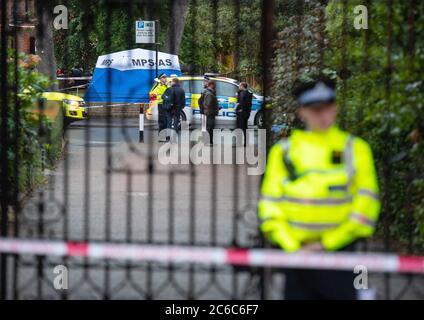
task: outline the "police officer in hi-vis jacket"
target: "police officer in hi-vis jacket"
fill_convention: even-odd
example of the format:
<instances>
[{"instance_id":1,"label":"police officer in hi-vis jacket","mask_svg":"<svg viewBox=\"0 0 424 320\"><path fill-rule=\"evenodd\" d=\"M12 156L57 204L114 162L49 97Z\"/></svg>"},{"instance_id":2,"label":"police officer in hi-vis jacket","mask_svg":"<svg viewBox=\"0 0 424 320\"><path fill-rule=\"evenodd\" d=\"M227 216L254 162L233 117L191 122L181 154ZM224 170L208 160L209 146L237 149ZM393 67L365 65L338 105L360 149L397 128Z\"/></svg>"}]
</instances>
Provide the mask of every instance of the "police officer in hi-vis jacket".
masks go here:
<instances>
[{"instance_id":1,"label":"police officer in hi-vis jacket","mask_svg":"<svg viewBox=\"0 0 424 320\"><path fill-rule=\"evenodd\" d=\"M151 89L150 94L155 94L157 98L158 108L158 127L159 133L163 130L167 128L167 114L163 107L163 97L164 92L168 89L167 78L166 74L163 73L159 75L158 80L153 88Z\"/></svg>"},{"instance_id":2,"label":"police officer in hi-vis jacket","mask_svg":"<svg viewBox=\"0 0 424 320\"><path fill-rule=\"evenodd\" d=\"M297 114L305 125L305 130L293 130L291 136L275 144L269 152L266 170L261 189L261 198L259 206L260 227L267 239L287 252L328 252L352 250L358 239L369 237L373 234L380 210L377 179L371 149L367 142L337 127L336 123L337 113L335 87L333 81L323 78L297 85L294 93L299 105ZM309 270L298 269L286 271L285 299L356 299L353 271Z\"/></svg>"}]
</instances>

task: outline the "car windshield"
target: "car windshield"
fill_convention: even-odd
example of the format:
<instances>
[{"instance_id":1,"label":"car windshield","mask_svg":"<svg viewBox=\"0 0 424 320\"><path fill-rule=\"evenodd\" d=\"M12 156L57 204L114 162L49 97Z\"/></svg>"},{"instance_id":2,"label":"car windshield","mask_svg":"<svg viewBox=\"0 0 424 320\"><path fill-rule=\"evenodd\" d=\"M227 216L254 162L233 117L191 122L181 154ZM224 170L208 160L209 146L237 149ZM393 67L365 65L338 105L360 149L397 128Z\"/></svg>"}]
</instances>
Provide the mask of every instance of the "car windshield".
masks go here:
<instances>
[{"instance_id":1,"label":"car windshield","mask_svg":"<svg viewBox=\"0 0 424 320\"><path fill-rule=\"evenodd\" d=\"M201 80L181 80L180 82L182 87L186 93L197 94L201 94L203 90L203 81Z\"/></svg>"},{"instance_id":2,"label":"car windshield","mask_svg":"<svg viewBox=\"0 0 424 320\"><path fill-rule=\"evenodd\" d=\"M259 96L262 96L262 93L250 87L247 89L252 93Z\"/></svg>"},{"instance_id":3,"label":"car windshield","mask_svg":"<svg viewBox=\"0 0 424 320\"><path fill-rule=\"evenodd\" d=\"M238 85L239 83L235 82L233 83L222 81L218 79L214 79L216 83L216 91L218 96L233 97L237 97ZM183 89L184 89L186 93L196 94L200 94L204 91L203 84L203 80L199 79L194 80L180 80L181 85ZM257 91L249 87L249 91L255 94L260 96L262 94Z\"/></svg>"},{"instance_id":4,"label":"car windshield","mask_svg":"<svg viewBox=\"0 0 424 320\"><path fill-rule=\"evenodd\" d=\"M217 80L216 83L216 91L218 96L232 97L236 97L237 95L238 88L235 84Z\"/></svg>"},{"instance_id":5,"label":"car windshield","mask_svg":"<svg viewBox=\"0 0 424 320\"><path fill-rule=\"evenodd\" d=\"M248 91L256 95L261 96L262 96L262 93L251 87L250 88L249 86ZM235 94L237 94L238 88L240 84L240 82L239 81L235 81L235 82L232 83L234 84L230 84L236 88L235 91L236 89L235 93L236 92ZM227 84L229 84L228 82Z\"/></svg>"}]
</instances>

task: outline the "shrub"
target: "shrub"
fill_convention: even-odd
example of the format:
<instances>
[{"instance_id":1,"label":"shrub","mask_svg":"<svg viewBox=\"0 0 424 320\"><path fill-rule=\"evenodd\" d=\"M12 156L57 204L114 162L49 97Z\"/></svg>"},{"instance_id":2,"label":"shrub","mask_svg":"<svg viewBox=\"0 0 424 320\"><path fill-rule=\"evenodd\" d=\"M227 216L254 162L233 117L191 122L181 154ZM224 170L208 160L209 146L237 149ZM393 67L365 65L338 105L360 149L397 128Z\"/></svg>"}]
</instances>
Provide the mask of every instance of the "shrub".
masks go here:
<instances>
[{"instance_id":1,"label":"shrub","mask_svg":"<svg viewBox=\"0 0 424 320\"><path fill-rule=\"evenodd\" d=\"M52 166L58 154L61 150L62 140L62 128L63 114L60 107L55 118L49 118L41 111L44 104L41 98L41 94L50 84L48 78L34 70L39 60L37 56L28 56L20 55L14 58L14 53L10 50L7 80L11 87L18 86L13 90L8 90L8 115L7 119L0 118L0 125L7 120L8 134L7 138L8 146L8 173L7 177L9 196L13 199L32 189L43 181L43 167ZM5 144L0 144L0 154L3 148ZM18 58L17 66L15 70L15 58Z\"/></svg>"}]
</instances>

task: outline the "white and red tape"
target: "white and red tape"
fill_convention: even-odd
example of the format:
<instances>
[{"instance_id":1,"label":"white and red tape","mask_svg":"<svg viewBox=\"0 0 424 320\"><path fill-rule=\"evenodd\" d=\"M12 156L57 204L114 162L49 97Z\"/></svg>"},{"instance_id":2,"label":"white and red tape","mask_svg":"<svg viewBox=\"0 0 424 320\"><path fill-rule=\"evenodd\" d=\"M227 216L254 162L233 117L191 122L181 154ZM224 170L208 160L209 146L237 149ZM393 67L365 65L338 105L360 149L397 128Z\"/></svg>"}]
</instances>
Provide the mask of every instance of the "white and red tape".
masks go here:
<instances>
[{"instance_id":1,"label":"white and red tape","mask_svg":"<svg viewBox=\"0 0 424 320\"><path fill-rule=\"evenodd\" d=\"M70 242L39 240L31 240L11 238L0 238L0 253L82 257L101 259L108 259L173 263L191 263L211 265L227 265L273 267L317 269L352 270L357 266L362 265L372 272L411 273L424 273L424 256L403 256L392 254L370 253L365 254L355 253L298 253L288 254L276 249L246 249L211 247L175 246L159 245L131 244L97 243Z\"/></svg>"}]
</instances>

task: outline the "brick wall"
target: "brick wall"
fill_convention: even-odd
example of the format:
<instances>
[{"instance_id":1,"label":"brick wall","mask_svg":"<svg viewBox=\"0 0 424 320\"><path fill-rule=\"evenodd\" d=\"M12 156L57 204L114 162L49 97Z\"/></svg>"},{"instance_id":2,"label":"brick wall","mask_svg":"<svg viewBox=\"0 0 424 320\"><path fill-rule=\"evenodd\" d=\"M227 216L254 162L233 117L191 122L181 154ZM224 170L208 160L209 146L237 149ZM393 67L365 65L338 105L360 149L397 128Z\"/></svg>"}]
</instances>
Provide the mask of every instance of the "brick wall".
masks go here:
<instances>
[{"instance_id":1,"label":"brick wall","mask_svg":"<svg viewBox=\"0 0 424 320\"><path fill-rule=\"evenodd\" d=\"M34 32L30 30L19 30L17 39L18 41L17 46L17 50L20 52L28 54L35 54L35 52L31 52L31 40L34 36Z\"/></svg>"},{"instance_id":2,"label":"brick wall","mask_svg":"<svg viewBox=\"0 0 424 320\"><path fill-rule=\"evenodd\" d=\"M8 29L12 31L16 31L17 35L17 44L12 45L17 48L18 51L24 53L29 54L35 52L31 52L31 38L34 38L35 34L35 9L33 0L8 0L7 7L7 20L5 24ZM16 15L17 21L15 21L14 12L14 4L16 4ZM3 25L0 25L0 31L3 27Z\"/></svg>"}]
</instances>

